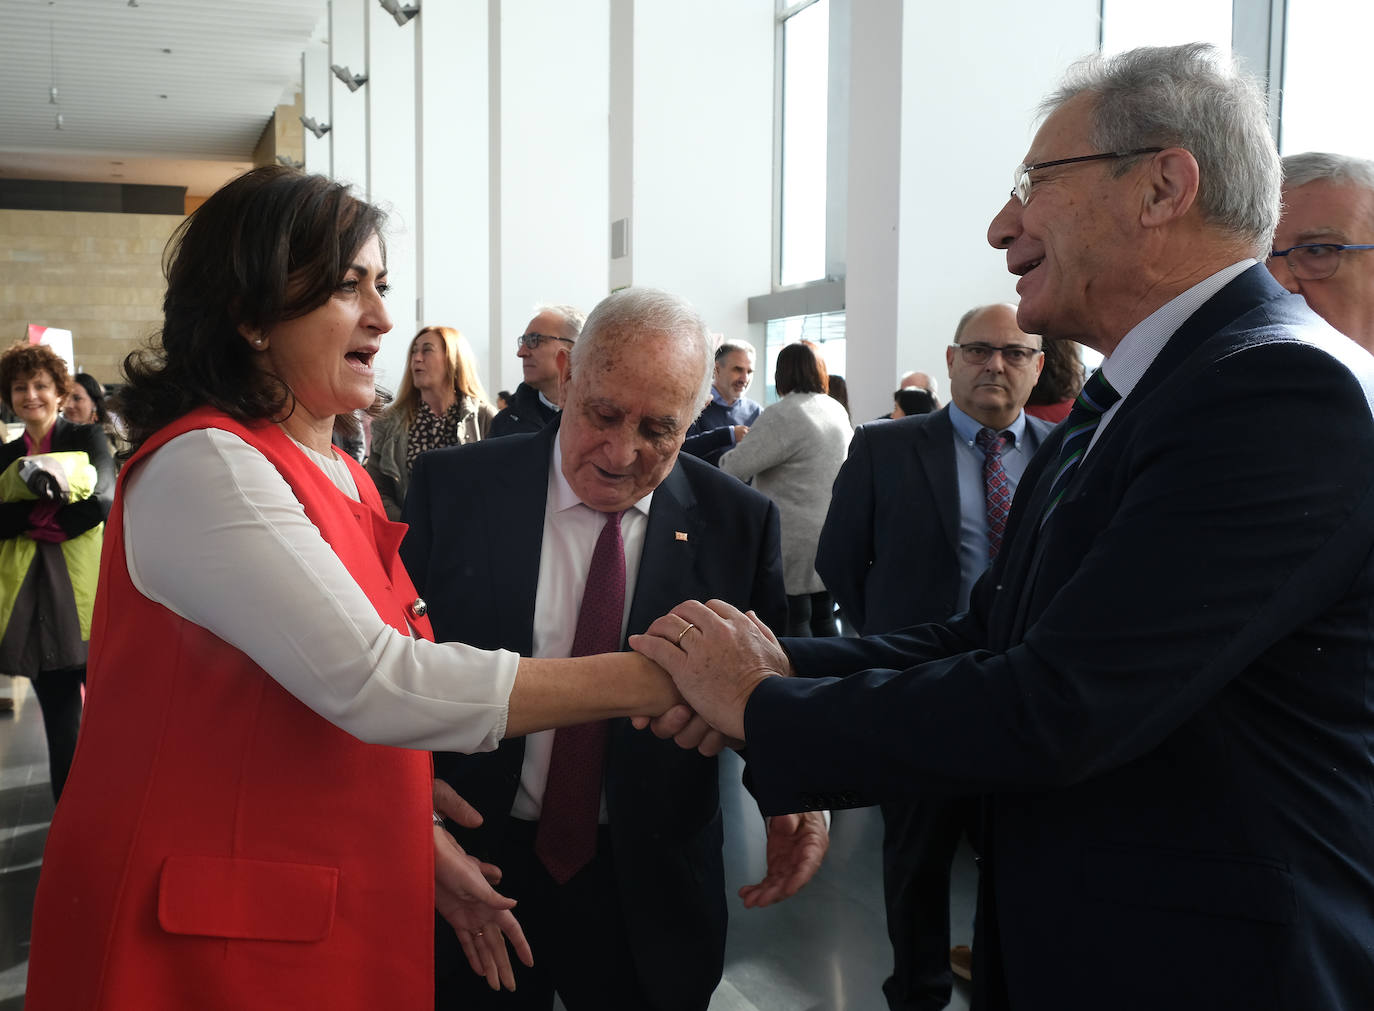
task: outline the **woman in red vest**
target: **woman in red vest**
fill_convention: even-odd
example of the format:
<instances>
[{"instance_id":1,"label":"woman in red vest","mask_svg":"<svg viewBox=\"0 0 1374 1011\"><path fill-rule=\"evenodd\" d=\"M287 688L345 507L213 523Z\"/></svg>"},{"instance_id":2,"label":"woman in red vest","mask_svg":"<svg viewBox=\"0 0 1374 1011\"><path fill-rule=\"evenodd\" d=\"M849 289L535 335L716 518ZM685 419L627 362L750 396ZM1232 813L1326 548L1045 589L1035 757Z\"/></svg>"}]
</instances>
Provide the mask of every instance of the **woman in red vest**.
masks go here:
<instances>
[{"instance_id":1,"label":"woman in red vest","mask_svg":"<svg viewBox=\"0 0 1374 1011\"><path fill-rule=\"evenodd\" d=\"M669 680L635 654L545 661L433 642L423 607L396 556L404 526L388 521L372 483L358 464L330 447L334 415L375 407L373 361L391 324L383 300L387 287L380 212L327 179L272 167L252 171L224 187L185 221L169 246L164 326L158 346L129 356L120 408L131 442L106 530L89 665L87 711L71 774L49 834L36 900L26 1007L42 1009L425 1008L432 1006L432 918L435 907L452 923L472 965L493 987L512 984L507 942L527 962L531 955L507 901L491 888L497 871L468 858L442 828L434 809L470 825L477 813L432 785L429 750L490 751L502 737L613 716L663 711L677 699Z\"/></svg>"}]
</instances>

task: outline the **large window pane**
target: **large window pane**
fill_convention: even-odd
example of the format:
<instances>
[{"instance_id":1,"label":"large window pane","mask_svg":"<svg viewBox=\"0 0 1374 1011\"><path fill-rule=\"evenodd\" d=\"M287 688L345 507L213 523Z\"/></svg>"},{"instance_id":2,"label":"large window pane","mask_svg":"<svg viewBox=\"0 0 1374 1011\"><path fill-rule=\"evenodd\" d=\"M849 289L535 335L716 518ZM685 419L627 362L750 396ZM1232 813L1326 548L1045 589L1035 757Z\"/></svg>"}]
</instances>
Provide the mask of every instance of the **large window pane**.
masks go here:
<instances>
[{"instance_id":1,"label":"large window pane","mask_svg":"<svg viewBox=\"0 0 1374 1011\"><path fill-rule=\"evenodd\" d=\"M829 0L820 0L784 21L783 30L780 283L785 286L823 278L825 274L826 238L826 196Z\"/></svg>"},{"instance_id":2,"label":"large window pane","mask_svg":"<svg viewBox=\"0 0 1374 1011\"><path fill-rule=\"evenodd\" d=\"M1210 42L1226 54L1231 51L1232 23L1232 0L1151 0L1147 3L1136 0L1102 0L1102 53L1109 55L1142 46L1171 46L1191 42Z\"/></svg>"},{"instance_id":3,"label":"large window pane","mask_svg":"<svg viewBox=\"0 0 1374 1011\"><path fill-rule=\"evenodd\" d=\"M1281 115L1280 146L1284 155L1312 150L1334 152L1374 159L1374 131L1367 105L1362 98L1369 88L1369 46L1374 34L1374 4L1367 0L1288 0Z\"/></svg>"}]
</instances>

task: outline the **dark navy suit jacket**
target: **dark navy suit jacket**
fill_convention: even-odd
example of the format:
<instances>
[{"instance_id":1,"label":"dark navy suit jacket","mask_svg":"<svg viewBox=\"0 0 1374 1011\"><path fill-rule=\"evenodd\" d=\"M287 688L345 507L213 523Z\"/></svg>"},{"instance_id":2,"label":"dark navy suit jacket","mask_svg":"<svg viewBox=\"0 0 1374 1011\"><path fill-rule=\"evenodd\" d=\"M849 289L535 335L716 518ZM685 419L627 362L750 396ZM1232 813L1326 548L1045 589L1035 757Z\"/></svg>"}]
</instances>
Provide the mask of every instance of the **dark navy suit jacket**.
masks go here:
<instances>
[{"instance_id":1,"label":"dark navy suit jacket","mask_svg":"<svg viewBox=\"0 0 1374 1011\"><path fill-rule=\"evenodd\" d=\"M835 480L831 502L820 537L815 567L847 618L862 634L890 631L918 623L945 620L956 612L961 581L959 547L961 518L953 427L947 406L934 413L868 423L856 428L846 460ZM1033 453L1053 428L1049 423L1027 415L1023 437L1026 451Z\"/></svg>"},{"instance_id":2,"label":"dark navy suit jacket","mask_svg":"<svg viewBox=\"0 0 1374 1011\"><path fill-rule=\"evenodd\" d=\"M703 1008L722 975L726 918L717 763L617 719L611 725L604 782L614 864L622 904L640 982L662 1008ZM541 431L426 453L417 458L403 513L410 526L400 552L427 605L436 638L530 654L551 450L558 425L558 418ZM780 628L786 614L777 508L764 496L697 459L680 453L675 467L654 492L627 632L638 633L683 600L717 597L756 611L771 627ZM524 738L504 741L497 751L475 756L436 754L436 772L486 817L480 829L460 832L459 840L469 852L490 860L515 799L524 752ZM623 972L630 967L606 966L604 971Z\"/></svg>"},{"instance_id":3,"label":"dark navy suit jacket","mask_svg":"<svg viewBox=\"0 0 1374 1011\"><path fill-rule=\"evenodd\" d=\"M1183 324L1112 419L1047 524L1040 525L1059 435L1048 441L1020 483L1002 554L975 588L969 612L947 626L928 625L869 640L788 641L796 670L809 674L862 672L842 679L770 679L755 691L745 712L751 782L764 809L774 811L868 803L929 793L987 793L977 1006L986 1009L1350 1009L1369 1006L1374 985L1374 433L1369 404L1374 358L1329 328L1257 265L1231 282Z\"/></svg>"}]
</instances>

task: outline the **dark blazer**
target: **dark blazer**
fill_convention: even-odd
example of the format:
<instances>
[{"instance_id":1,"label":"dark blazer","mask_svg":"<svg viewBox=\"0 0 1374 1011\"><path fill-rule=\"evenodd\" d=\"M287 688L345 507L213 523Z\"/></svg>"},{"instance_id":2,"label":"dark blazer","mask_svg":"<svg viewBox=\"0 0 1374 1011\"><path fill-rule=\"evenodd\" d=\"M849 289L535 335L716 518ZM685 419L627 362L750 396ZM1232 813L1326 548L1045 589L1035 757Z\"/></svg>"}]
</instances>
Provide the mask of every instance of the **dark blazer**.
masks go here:
<instances>
[{"instance_id":1,"label":"dark blazer","mask_svg":"<svg viewBox=\"0 0 1374 1011\"><path fill-rule=\"evenodd\" d=\"M748 397L741 397L728 407L721 405L713 397L689 428L681 450L718 467L720 457L735 446L732 430L735 425L753 426L762 412L762 406Z\"/></svg>"},{"instance_id":2,"label":"dark blazer","mask_svg":"<svg viewBox=\"0 0 1374 1011\"><path fill-rule=\"evenodd\" d=\"M60 416L56 420L52 435L51 452L86 452L97 473L97 482L92 495L83 500L59 507L55 518L70 539L103 522L108 515L113 499L115 483L115 467L108 439L99 425L81 425L70 423ZM21 535L30 528L29 515L36 503L32 501L0 503L0 539L14 538ZM21 434L9 442L0 446L0 472L27 453L27 444Z\"/></svg>"},{"instance_id":3,"label":"dark blazer","mask_svg":"<svg viewBox=\"0 0 1374 1011\"><path fill-rule=\"evenodd\" d=\"M532 433L540 430L557 416L558 412L547 406L541 399L537 390L522 381L513 392L508 406L497 413L491 422L486 438L495 438L521 433Z\"/></svg>"},{"instance_id":4,"label":"dark blazer","mask_svg":"<svg viewBox=\"0 0 1374 1011\"><path fill-rule=\"evenodd\" d=\"M613 859L640 983L663 1008L704 1008L722 973L726 919L717 762L633 729L627 719L612 720L604 782ZM551 448L558 425L556 420L541 432L424 453L416 461L403 513L410 526L400 553L428 607L436 638L530 654ZM680 454L675 467L654 492L628 629L637 634L684 599L718 597L755 610L771 627L781 627L785 614L777 508L761 494L696 459ZM485 858L494 851L516 794L524 750L524 739L505 740L496 752L472 756L436 755L436 772L486 816L482 828L459 835L464 848Z\"/></svg>"},{"instance_id":5,"label":"dark blazer","mask_svg":"<svg viewBox=\"0 0 1374 1011\"><path fill-rule=\"evenodd\" d=\"M815 567L847 618L863 634L890 631L917 623L947 620L957 609L960 583L959 537L961 520L953 427L947 406L933 413L867 423L856 428L847 458L835 480L829 510L820 536ZM1026 452L1034 452L1054 426L1027 415L1023 436Z\"/></svg>"},{"instance_id":6,"label":"dark blazer","mask_svg":"<svg viewBox=\"0 0 1374 1011\"><path fill-rule=\"evenodd\" d=\"M987 793L977 1008L1328 1009L1367 1007L1374 978L1374 563L1374 426L1370 412L1374 359L1326 325L1257 265L1231 282L1184 323L1110 422L1047 524L1040 525L1059 436L1048 441L1020 483L1003 550L961 619L869 640L788 641L796 669L811 674L872 670L839 680L772 679L756 689L745 713L751 781L765 811L867 803L924 792Z\"/></svg>"}]
</instances>

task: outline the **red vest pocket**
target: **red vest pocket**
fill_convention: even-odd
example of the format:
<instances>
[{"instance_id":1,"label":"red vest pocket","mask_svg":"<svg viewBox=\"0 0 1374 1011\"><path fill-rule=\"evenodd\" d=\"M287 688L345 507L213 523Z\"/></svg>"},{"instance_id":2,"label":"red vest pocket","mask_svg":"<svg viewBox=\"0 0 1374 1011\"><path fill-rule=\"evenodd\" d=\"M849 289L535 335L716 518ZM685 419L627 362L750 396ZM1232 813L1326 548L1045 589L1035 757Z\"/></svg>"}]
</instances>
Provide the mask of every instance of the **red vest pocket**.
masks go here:
<instances>
[{"instance_id":1,"label":"red vest pocket","mask_svg":"<svg viewBox=\"0 0 1374 1011\"><path fill-rule=\"evenodd\" d=\"M333 924L339 872L336 867L221 857L177 856L166 858L159 880L158 921L168 933L245 939L306 942L325 940Z\"/></svg>"}]
</instances>

